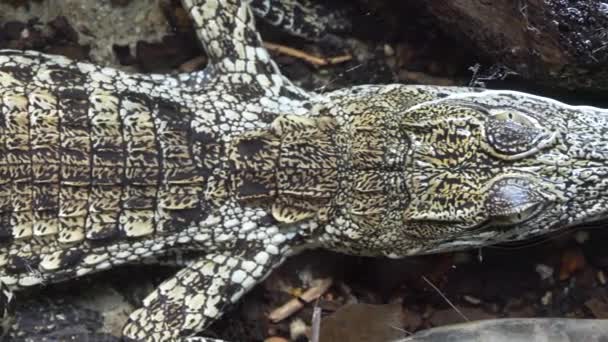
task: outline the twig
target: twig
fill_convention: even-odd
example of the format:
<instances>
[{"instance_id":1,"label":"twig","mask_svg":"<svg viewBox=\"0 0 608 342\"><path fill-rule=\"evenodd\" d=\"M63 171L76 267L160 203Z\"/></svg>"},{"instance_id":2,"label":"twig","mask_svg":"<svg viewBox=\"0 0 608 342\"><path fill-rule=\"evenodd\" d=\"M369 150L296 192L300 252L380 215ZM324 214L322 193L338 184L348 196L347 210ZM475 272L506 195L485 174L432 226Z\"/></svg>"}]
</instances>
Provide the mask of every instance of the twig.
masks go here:
<instances>
[{"instance_id":1,"label":"twig","mask_svg":"<svg viewBox=\"0 0 608 342\"><path fill-rule=\"evenodd\" d=\"M315 306L313 310L312 322L311 331L311 342L319 342L320 336L321 314L322 311L320 307L315 304Z\"/></svg>"},{"instance_id":2,"label":"twig","mask_svg":"<svg viewBox=\"0 0 608 342\"><path fill-rule=\"evenodd\" d=\"M207 58L203 56L198 56L182 64L178 68L180 72L193 72L200 69L207 64Z\"/></svg>"},{"instance_id":3,"label":"twig","mask_svg":"<svg viewBox=\"0 0 608 342\"><path fill-rule=\"evenodd\" d=\"M302 60L310 64L317 66L324 66L337 64L342 63L348 61L352 59L352 55L348 54L340 56L326 58L313 55L301 50L269 42L265 42L264 45L268 50L273 51L297 58Z\"/></svg>"},{"instance_id":4,"label":"twig","mask_svg":"<svg viewBox=\"0 0 608 342\"><path fill-rule=\"evenodd\" d=\"M343 77L344 77L345 73L348 73L353 71L363 66L363 64L359 64L345 70L345 72L343 73L338 74L338 77L330 79L327 83L323 85L314 89L315 93L316 92L324 93L326 88L337 81L339 79Z\"/></svg>"},{"instance_id":5,"label":"twig","mask_svg":"<svg viewBox=\"0 0 608 342\"><path fill-rule=\"evenodd\" d=\"M315 285L308 289L298 297L290 300L286 303L272 311L268 316L271 321L276 322L280 321L291 315L302 308L306 304L310 303L318 298L326 292L333 283L333 278L324 278L316 281Z\"/></svg>"},{"instance_id":6,"label":"twig","mask_svg":"<svg viewBox=\"0 0 608 342\"><path fill-rule=\"evenodd\" d=\"M422 278L426 283L430 286L448 303L465 321L469 322L469 320L452 302L441 292L439 288L438 288L423 275Z\"/></svg>"}]
</instances>

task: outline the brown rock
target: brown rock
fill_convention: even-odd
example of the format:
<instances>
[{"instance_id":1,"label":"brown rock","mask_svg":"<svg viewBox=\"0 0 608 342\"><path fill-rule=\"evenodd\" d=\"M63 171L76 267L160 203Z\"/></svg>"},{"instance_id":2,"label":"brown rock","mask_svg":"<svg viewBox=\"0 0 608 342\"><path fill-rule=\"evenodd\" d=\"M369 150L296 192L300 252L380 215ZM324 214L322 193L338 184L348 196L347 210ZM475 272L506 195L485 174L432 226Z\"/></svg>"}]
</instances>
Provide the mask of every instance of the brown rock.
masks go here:
<instances>
[{"instance_id":1,"label":"brown rock","mask_svg":"<svg viewBox=\"0 0 608 342\"><path fill-rule=\"evenodd\" d=\"M604 319L608 318L608 304L605 300L594 297L590 299L585 302L585 306L592 312L595 317L600 319Z\"/></svg>"},{"instance_id":2,"label":"brown rock","mask_svg":"<svg viewBox=\"0 0 608 342\"><path fill-rule=\"evenodd\" d=\"M560 268L559 279L563 281L571 277L572 274L583 269L586 264L585 258L580 249L570 249L565 251L562 255Z\"/></svg>"},{"instance_id":3,"label":"brown rock","mask_svg":"<svg viewBox=\"0 0 608 342\"><path fill-rule=\"evenodd\" d=\"M347 305L343 307L330 316L321 321L320 341L325 342L340 342L344 341L355 342L365 342L388 341L404 337L405 333L401 329L404 317L400 303L382 305L360 304Z\"/></svg>"}]
</instances>

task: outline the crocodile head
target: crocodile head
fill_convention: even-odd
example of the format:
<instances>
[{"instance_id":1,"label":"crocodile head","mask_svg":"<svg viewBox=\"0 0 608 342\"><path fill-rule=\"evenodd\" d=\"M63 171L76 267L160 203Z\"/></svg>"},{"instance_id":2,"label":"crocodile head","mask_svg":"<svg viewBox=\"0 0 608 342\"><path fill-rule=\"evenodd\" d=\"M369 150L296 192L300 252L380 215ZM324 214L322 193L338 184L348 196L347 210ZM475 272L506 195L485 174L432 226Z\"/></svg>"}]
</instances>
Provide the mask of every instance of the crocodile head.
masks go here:
<instances>
[{"instance_id":1,"label":"crocodile head","mask_svg":"<svg viewBox=\"0 0 608 342\"><path fill-rule=\"evenodd\" d=\"M333 205L337 208L335 218L326 225L320 238L323 244L357 254L382 254L393 257L475 247L520 239L603 218L608 212L608 111L590 107L574 107L546 98L510 91L486 91L456 94L430 101L423 101L398 112L377 102L391 103L385 99L353 107L358 110L339 114L341 134L347 135L348 151L343 158L350 159L346 190L336 196Z\"/></svg>"}]
</instances>

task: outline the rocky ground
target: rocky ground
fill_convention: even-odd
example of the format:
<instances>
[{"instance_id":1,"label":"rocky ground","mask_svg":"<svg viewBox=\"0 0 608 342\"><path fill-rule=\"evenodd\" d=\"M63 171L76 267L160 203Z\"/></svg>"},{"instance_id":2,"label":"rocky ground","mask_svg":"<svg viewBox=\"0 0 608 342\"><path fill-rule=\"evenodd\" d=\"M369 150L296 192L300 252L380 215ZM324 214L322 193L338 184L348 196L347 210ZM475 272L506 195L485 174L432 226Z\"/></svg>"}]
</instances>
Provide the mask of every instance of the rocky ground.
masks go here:
<instances>
[{"instance_id":1,"label":"rocky ground","mask_svg":"<svg viewBox=\"0 0 608 342\"><path fill-rule=\"evenodd\" d=\"M213 335L235 341L259 341L289 337L296 320L309 325L315 308L322 308L321 341L382 341L426 328L477 319L500 317L547 317L608 318L606 231L602 225L569 231L516 245L488 247L482 250L394 260L351 257L323 251L310 251L291 259L252 292L233 310L209 329ZM483 27L484 22L470 19L483 17L488 10L483 1L457 1L443 7L436 2L361 1L350 7L355 29L342 34L339 44L327 42L313 43L291 37L263 25L262 30L265 41L302 50L309 56L332 57L352 56L349 60L333 65L319 66L298 57L273 52L285 75L304 87L322 92L356 84L401 82L449 85L472 85L523 90L577 104L607 106L602 66L605 62L605 32L600 29L581 31L575 25L603 25L602 3L596 0L581 3L555 1L545 2L545 9L537 1L517 2L518 6L501 5L505 13L516 13L513 18L503 17L503 32L525 19L527 24L518 34L504 34L500 40L491 40L502 28ZM177 1L144 0L106 1L14 1L0 1L0 48L34 49L140 72L167 72L186 71L204 67L205 59L192 31L191 24ZM33 336L42 332L52 341L54 332L73 331L77 337L95 324L104 324L106 329L116 333L130 310L156 285L175 271L171 267L129 266L69 283L52 286L26 295L36 299L19 307L28 319L20 321L21 336ZM329 278L333 279L333 285L317 300L307 303L295 314L276 323L267 318L271 311ZM58 312L51 327L40 327L30 323L40 316L39 298L45 298L45 305L56 306ZM478 27L477 31L467 30L464 17ZM94 313L100 310L107 313L104 321ZM341 9L345 2L331 1ZM571 70L587 70L585 75ZM540 22L543 13L548 21Z\"/></svg>"}]
</instances>

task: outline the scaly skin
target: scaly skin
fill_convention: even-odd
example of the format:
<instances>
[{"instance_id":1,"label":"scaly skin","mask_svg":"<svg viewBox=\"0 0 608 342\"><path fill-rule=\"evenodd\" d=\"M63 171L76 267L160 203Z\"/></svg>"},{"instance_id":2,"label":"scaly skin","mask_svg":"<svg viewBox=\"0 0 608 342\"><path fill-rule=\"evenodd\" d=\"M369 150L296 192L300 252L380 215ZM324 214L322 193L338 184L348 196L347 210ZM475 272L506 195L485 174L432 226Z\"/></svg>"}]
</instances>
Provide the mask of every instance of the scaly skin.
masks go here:
<instances>
[{"instance_id":1,"label":"scaly skin","mask_svg":"<svg viewBox=\"0 0 608 342\"><path fill-rule=\"evenodd\" d=\"M34 52L2 51L0 57L1 158L0 163L0 282L12 290L69 279L123 264L178 251L196 251L198 257L156 289L131 316L122 333L128 341L205 340L195 336L292 253L317 246L359 255L383 255L394 257L475 247L528 237L605 216L607 111L589 107L573 107L545 98L514 92L426 86L361 86L319 95L299 89L283 77L260 42L248 4L238 0L183 0L211 62L204 72L173 76L134 75ZM303 33L302 27L278 20L294 33ZM3 291L3 302L9 306L13 295ZM275 13L256 6L258 14Z\"/></svg>"}]
</instances>

